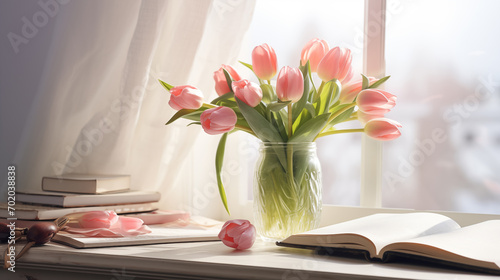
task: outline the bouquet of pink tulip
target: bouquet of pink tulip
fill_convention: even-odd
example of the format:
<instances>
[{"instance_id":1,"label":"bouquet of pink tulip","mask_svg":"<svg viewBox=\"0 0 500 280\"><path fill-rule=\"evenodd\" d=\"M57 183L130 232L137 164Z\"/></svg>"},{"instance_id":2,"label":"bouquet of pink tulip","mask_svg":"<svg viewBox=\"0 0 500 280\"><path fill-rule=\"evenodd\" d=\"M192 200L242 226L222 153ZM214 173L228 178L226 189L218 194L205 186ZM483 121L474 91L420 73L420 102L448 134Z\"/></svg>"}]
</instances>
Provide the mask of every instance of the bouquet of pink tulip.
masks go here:
<instances>
[{"instance_id":1,"label":"bouquet of pink tulip","mask_svg":"<svg viewBox=\"0 0 500 280\"><path fill-rule=\"evenodd\" d=\"M378 79L362 75L359 80L351 81L353 74L351 63L351 50L338 47L331 49L324 40L312 39L302 50L300 68L294 68L287 66L281 68L274 87L270 80L277 74L277 58L274 50L266 44L255 47L252 53L252 65L240 62L254 72L258 80L258 84L242 78L232 66L224 65L214 73L215 89L219 96L209 103L204 103L201 91L191 85L173 86L160 80L161 84L171 93L169 105L179 111L166 123L169 124L180 118L192 120L194 124L201 125L207 134L223 134L216 152L216 171L220 194L227 211L228 209L225 193L221 178L222 163L226 140L229 133L239 130L259 138L264 142L281 143L292 143L313 142L320 137L338 133L363 132L373 138L381 140L391 140L400 136L399 123L383 117L395 106L396 96L376 88L386 81L389 76ZM284 171L290 170L291 184L301 185L307 166L292 166L300 164L290 153L292 149L277 153L277 160ZM356 120L364 127L357 129L335 129L336 124ZM314 83L312 73L316 73L322 82L317 89Z\"/></svg>"}]
</instances>

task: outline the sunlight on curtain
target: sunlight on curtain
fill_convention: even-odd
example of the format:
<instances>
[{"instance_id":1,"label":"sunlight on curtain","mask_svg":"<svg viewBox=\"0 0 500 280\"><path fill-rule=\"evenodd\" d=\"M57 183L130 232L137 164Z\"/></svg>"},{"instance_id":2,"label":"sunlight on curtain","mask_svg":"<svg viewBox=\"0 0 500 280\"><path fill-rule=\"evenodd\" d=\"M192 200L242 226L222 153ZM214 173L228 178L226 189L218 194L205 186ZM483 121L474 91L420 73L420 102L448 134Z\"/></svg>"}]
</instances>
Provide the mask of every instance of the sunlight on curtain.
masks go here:
<instances>
[{"instance_id":1,"label":"sunlight on curtain","mask_svg":"<svg viewBox=\"0 0 500 280\"><path fill-rule=\"evenodd\" d=\"M225 0L207 1L140 1L109 0L105 1L72 1L65 5L54 18L55 24L50 50L46 55L45 68L14 163L18 166L18 190L39 191L42 176L67 172L94 173L124 173L132 175L132 188L137 189L159 190L163 193L162 208L201 211L210 206L197 204L192 198L195 171L197 180L210 180L205 168L200 168L200 159L192 156L201 128L184 126L188 123L179 122L169 126L163 125L176 112L167 105L169 95L156 80L161 78L175 85L192 84L204 91L207 98L214 96L212 73L219 68L221 63L234 63L253 11L254 2ZM216 148L204 147L213 153Z\"/></svg>"},{"instance_id":2,"label":"sunlight on curtain","mask_svg":"<svg viewBox=\"0 0 500 280\"><path fill-rule=\"evenodd\" d=\"M388 14L386 46L387 73L393 75L385 88L398 96L398 105L388 116L403 123L402 138L384 144L383 207L396 207L500 214L500 100L499 96L500 76L500 39L496 32L500 27L499 9L500 3L496 1L462 1L391 1L400 3L399 8Z\"/></svg>"}]
</instances>

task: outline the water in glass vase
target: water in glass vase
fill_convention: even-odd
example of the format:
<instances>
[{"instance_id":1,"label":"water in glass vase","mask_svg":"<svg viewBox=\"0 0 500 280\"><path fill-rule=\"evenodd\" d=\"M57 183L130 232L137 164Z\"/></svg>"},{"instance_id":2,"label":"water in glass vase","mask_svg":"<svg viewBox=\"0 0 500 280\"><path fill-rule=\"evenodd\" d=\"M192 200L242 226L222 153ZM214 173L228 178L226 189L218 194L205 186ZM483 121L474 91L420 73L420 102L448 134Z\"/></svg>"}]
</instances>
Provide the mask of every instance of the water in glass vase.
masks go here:
<instances>
[{"instance_id":1,"label":"water in glass vase","mask_svg":"<svg viewBox=\"0 0 500 280\"><path fill-rule=\"evenodd\" d=\"M300 143L282 143L262 142L260 146L259 155L255 172L254 185L254 205L255 223L259 234L265 240L274 241L281 240L293 234L310 230L318 227L321 214L322 201L321 192L322 188L321 181L321 167L316 152L316 144L312 142Z\"/></svg>"}]
</instances>

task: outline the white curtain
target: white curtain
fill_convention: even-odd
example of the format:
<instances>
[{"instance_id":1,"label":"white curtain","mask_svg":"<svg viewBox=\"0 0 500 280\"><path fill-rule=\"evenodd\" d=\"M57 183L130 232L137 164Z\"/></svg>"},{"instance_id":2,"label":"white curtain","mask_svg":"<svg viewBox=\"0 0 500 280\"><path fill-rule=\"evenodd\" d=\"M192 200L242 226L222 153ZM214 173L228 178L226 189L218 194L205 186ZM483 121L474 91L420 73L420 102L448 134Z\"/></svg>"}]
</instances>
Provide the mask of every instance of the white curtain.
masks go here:
<instances>
[{"instance_id":1,"label":"white curtain","mask_svg":"<svg viewBox=\"0 0 500 280\"><path fill-rule=\"evenodd\" d=\"M161 207L167 209L184 209L192 207L192 178L195 174L198 179L208 175L208 168L213 168L213 162L201 163L192 153L201 129L196 126L185 127L187 121L165 126L166 121L176 112L167 105L169 94L157 83L160 78L174 85L191 84L201 88L207 100L214 97L212 73L223 64L236 64L241 43L251 20L254 1L217 0L213 1L164 1L158 0L126 1L122 0L88 1L74 0L64 5L55 17L55 29L49 53L39 54L47 57L40 85L15 160L18 170L18 191L39 191L42 176L66 172L131 174L133 189L158 190L162 192ZM206 144L215 146L217 139L211 136ZM215 148L206 148L211 153L215 153ZM213 204L220 206L220 201Z\"/></svg>"}]
</instances>

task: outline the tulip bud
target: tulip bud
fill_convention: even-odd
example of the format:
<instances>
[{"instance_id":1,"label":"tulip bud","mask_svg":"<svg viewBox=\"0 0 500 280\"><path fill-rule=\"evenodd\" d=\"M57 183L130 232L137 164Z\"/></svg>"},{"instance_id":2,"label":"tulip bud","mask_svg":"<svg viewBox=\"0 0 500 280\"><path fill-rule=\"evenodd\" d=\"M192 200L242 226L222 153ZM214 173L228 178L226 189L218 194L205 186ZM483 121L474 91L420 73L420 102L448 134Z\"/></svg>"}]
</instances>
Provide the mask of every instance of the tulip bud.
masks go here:
<instances>
[{"instance_id":1,"label":"tulip bud","mask_svg":"<svg viewBox=\"0 0 500 280\"><path fill-rule=\"evenodd\" d=\"M78 220L80 227L85 228L109 228L118 221L119 217L114 211L90 211L81 216Z\"/></svg>"},{"instance_id":2,"label":"tulip bud","mask_svg":"<svg viewBox=\"0 0 500 280\"><path fill-rule=\"evenodd\" d=\"M173 87L170 91L171 94L169 104L172 108L176 110L187 109L198 109L202 106L203 102L203 96L202 92L198 89L192 86L186 85L182 85L184 86L179 86Z\"/></svg>"},{"instance_id":3,"label":"tulip bud","mask_svg":"<svg viewBox=\"0 0 500 280\"><path fill-rule=\"evenodd\" d=\"M367 122L365 126L364 131L367 135L375 139L385 141L392 140L398 138L401 134L398 128L403 127L398 122L385 118L379 118L377 119L373 119Z\"/></svg>"},{"instance_id":4,"label":"tulip bud","mask_svg":"<svg viewBox=\"0 0 500 280\"><path fill-rule=\"evenodd\" d=\"M256 229L248 220L238 219L227 221L223 226L218 236L225 245L229 247L241 250L249 249L255 241L256 237Z\"/></svg>"},{"instance_id":5,"label":"tulip bud","mask_svg":"<svg viewBox=\"0 0 500 280\"><path fill-rule=\"evenodd\" d=\"M262 44L262 45L255 47L252 53L252 64L254 73L262 80L269 80L274 77L277 71L277 59L276 54L273 48L266 44Z\"/></svg>"},{"instance_id":6,"label":"tulip bud","mask_svg":"<svg viewBox=\"0 0 500 280\"><path fill-rule=\"evenodd\" d=\"M309 60L310 64L311 72L316 72L319 63L325 55L329 50L328 44L325 40L321 40L317 38L311 40L306 44L302 50L301 55L301 65L305 65Z\"/></svg>"},{"instance_id":7,"label":"tulip bud","mask_svg":"<svg viewBox=\"0 0 500 280\"><path fill-rule=\"evenodd\" d=\"M376 115L384 114L388 112L395 106L397 97L385 91L377 89L367 89L360 92L356 100L357 105L362 112L373 115L378 114Z\"/></svg>"},{"instance_id":8,"label":"tulip bud","mask_svg":"<svg viewBox=\"0 0 500 280\"><path fill-rule=\"evenodd\" d=\"M333 79L337 79L341 82L348 82L352 77L352 67L351 63L352 59L351 52L349 49L345 48L335 47L328 52L319 63L317 70L318 75L322 81L327 82Z\"/></svg>"},{"instance_id":9,"label":"tulip bud","mask_svg":"<svg viewBox=\"0 0 500 280\"><path fill-rule=\"evenodd\" d=\"M250 106L253 107L257 106L263 98L262 90L259 85L256 84L245 79L238 81L233 81L232 85L233 91L236 97Z\"/></svg>"},{"instance_id":10,"label":"tulip bud","mask_svg":"<svg viewBox=\"0 0 500 280\"><path fill-rule=\"evenodd\" d=\"M241 78L234 68L229 65L225 65L223 64L221 68L219 70L215 71L213 77L215 81L215 89L218 95L220 96L231 91L226 80L223 69L225 69L231 76L234 81L238 81L242 79Z\"/></svg>"},{"instance_id":11,"label":"tulip bud","mask_svg":"<svg viewBox=\"0 0 500 280\"><path fill-rule=\"evenodd\" d=\"M203 128L206 133L212 135L221 134L233 130L237 121L237 117L235 112L231 108L220 106L219 107L208 109L203 112L200 117L200 121Z\"/></svg>"},{"instance_id":12,"label":"tulip bud","mask_svg":"<svg viewBox=\"0 0 500 280\"><path fill-rule=\"evenodd\" d=\"M342 90L340 94L339 100L341 104L343 104L352 103L356 97L360 92L362 89L362 80L359 80L355 82L351 82L342 87ZM379 80L373 77L369 77L369 85L371 85L375 83L375 82Z\"/></svg>"},{"instance_id":13,"label":"tulip bud","mask_svg":"<svg viewBox=\"0 0 500 280\"><path fill-rule=\"evenodd\" d=\"M304 82L302 72L297 68L293 68L288 66L284 66L280 71L277 80L276 87L276 91L278 98L282 101L288 101L297 102L302 97L304 89Z\"/></svg>"}]
</instances>

